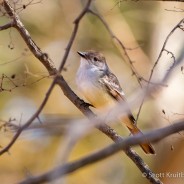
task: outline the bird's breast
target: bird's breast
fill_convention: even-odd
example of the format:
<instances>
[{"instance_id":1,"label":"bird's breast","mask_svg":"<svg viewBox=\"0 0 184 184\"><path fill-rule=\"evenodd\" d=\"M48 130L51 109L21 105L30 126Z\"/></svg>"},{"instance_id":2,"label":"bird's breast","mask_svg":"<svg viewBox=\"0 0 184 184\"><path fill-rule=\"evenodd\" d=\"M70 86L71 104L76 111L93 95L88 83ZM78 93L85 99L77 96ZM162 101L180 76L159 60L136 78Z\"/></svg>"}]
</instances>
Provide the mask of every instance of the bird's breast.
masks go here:
<instances>
[{"instance_id":1,"label":"bird's breast","mask_svg":"<svg viewBox=\"0 0 184 184\"><path fill-rule=\"evenodd\" d=\"M105 108L110 106L115 105L115 101L109 94L106 90L106 88L102 85L104 84L99 83L99 82L95 76L84 75L82 76L78 76L78 80L77 83L79 90L83 95L94 107L99 108Z\"/></svg>"}]
</instances>

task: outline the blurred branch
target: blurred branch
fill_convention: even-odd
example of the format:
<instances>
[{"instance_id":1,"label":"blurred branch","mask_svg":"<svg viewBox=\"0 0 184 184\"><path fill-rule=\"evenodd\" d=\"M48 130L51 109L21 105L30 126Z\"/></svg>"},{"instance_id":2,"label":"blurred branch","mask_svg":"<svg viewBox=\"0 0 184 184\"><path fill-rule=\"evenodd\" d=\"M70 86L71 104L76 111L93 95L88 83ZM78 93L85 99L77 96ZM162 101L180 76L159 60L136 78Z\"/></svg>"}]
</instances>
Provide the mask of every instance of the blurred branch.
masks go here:
<instances>
[{"instance_id":1,"label":"blurred branch","mask_svg":"<svg viewBox=\"0 0 184 184\"><path fill-rule=\"evenodd\" d=\"M134 2L145 1L150 2L148 1L152 2L155 1L155 2L159 1L163 1L174 2L184 2L184 0L118 0L117 5L121 3L122 2L128 2L133 1Z\"/></svg>"},{"instance_id":2,"label":"blurred branch","mask_svg":"<svg viewBox=\"0 0 184 184\"><path fill-rule=\"evenodd\" d=\"M105 148L101 150L96 152L76 161L71 162L55 168L41 175L29 178L19 183L20 184L35 184L52 181L55 180L64 175L75 171L80 168L106 158L114 154L123 149L126 150L127 146L134 146L146 141L156 142L172 134L177 133L182 130L184 130L184 120L182 120L169 126L152 131L144 134L140 134L130 137L127 138L115 144L112 144ZM148 174L148 175L152 175L152 173L147 173L143 173L145 177ZM156 181L152 181L152 183L160 183L159 179Z\"/></svg>"},{"instance_id":3,"label":"blurred branch","mask_svg":"<svg viewBox=\"0 0 184 184\"><path fill-rule=\"evenodd\" d=\"M138 1L162 1L175 2L184 2L184 0L135 0Z\"/></svg>"},{"instance_id":4,"label":"blurred branch","mask_svg":"<svg viewBox=\"0 0 184 184\"><path fill-rule=\"evenodd\" d=\"M173 8L175 9L165 9L166 11L177 12L184 12L184 9L179 8L175 7Z\"/></svg>"}]
</instances>

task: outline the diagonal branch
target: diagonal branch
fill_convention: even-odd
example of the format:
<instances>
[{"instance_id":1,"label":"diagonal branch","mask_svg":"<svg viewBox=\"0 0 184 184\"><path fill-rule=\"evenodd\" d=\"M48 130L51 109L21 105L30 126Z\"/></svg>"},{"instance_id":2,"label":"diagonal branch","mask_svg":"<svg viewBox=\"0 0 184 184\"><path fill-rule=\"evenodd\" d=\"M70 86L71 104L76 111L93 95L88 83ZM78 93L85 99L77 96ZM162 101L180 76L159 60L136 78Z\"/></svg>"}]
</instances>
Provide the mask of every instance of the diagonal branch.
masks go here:
<instances>
[{"instance_id":1,"label":"diagonal branch","mask_svg":"<svg viewBox=\"0 0 184 184\"><path fill-rule=\"evenodd\" d=\"M13 22L10 22L2 26L0 26L0 31L8 29L12 27L13 27Z\"/></svg>"},{"instance_id":2,"label":"diagonal branch","mask_svg":"<svg viewBox=\"0 0 184 184\"><path fill-rule=\"evenodd\" d=\"M105 27L108 32L112 38L113 39L120 45L124 53L125 60L130 64L131 72L132 70L132 75L135 75L140 86L142 87L142 86L139 74L138 73L132 63L133 63L126 50L127 50L123 43L121 41L112 31L107 23L100 14L97 13L90 9L89 8L88 12L97 17L102 23Z\"/></svg>"},{"instance_id":3,"label":"diagonal branch","mask_svg":"<svg viewBox=\"0 0 184 184\"><path fill-rule=\"evenodd\" d=\"M184 0L118 0L118 3L117 1L116 5L120 5L120 3L127 2L136 2L140 1L141 3L141 1L154 2L155 1L156 2L160 2L164 1L165 3L165 1L170 2L184 2Z\"/></svg>"},{"instance_id":4,"label":"diagonal branch","mask_svg":"<svg viewBox=\"0 0 184 184\"><path fill-rule=\"evenodd\" d=\"M112 144L101 150L91 154L76 161L71 162L55 168L43 174L30 178L26 179L18 184L38 184L40 183L52 181L57 179L69 173L71 173L82 167L104 159L114 154L123 149L125 150L128 146L132 146L137 145L145 141L149 141L154 142L158 141L172 134L177 133L182 130L184 130L184 120L182 120L178 122L163 128L158 129L144 134L134 135L136 136L129 137L115 144ZM152 183L159 183L159 179L157 182L155 181ZM148 174L143 172L144 176ZM153 173L149 173L150 176Z\"/></svg>"}]
</instances>

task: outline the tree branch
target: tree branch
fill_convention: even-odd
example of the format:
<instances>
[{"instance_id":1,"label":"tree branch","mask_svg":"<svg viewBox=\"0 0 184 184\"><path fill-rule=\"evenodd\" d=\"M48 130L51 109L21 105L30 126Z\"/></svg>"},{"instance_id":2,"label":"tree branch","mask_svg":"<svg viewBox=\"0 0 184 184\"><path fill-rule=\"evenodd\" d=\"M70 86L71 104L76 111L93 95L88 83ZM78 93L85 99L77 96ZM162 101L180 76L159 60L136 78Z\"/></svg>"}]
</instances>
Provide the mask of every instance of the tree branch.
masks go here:
<instances>
[{"instance_id":1,"label":"tree branch","mask_svg":"<svg viewBox=\"0 0 184 184\"><path fill-rule=\"evenodd\" d=\"M119 38L114 34L107 23L100 14L99 14L95 12L90 9L89 8L88 12L97 17L102 23L112 38L113 40L117 41L117 42L121 47L124 53L124 57L127 62L129 63L132 73L132 75L135 75L140 86L142 87L142 86L139 74L138 73L132 63L132 61L128 54L126 50L126 48Z\"/></svg>"},{"instance_id":2,"label":"tree branch","mask_svg":"<svg viewBox=\"0 0 184 184\"><path fill-rule=\"evenodd\" d=\"M154 64L151 70L150 75L148 81L147 88L147 92L146 92L144 97L143 98L138 111L137 118L138 119L144 103L146 97L146 93L148 92L152 77L153 77L153 74L156 67L160 60L163 53L166 49L165 48L168 41L171 36L175 31L177 28L180 28L180 26L183 22L184 24L184 19L182 19L170 32L167 36L164 42L160 52L157 59Z\"/></svg>"},{"instance_id":3,"label":"tree branch","mask_svg":"<svg viewBox=\"0 0 184 184\"><path fill-rule=\"evenodd\" d=\"M122 2L132 2L130 1L138 2L141 1L139 2L143 1L150 2L156 1L157 2L161 1L174 2L184 2L184 0L118 0L117 4L118 4Z\"/></svg>"},{"instance_id":4,"label":"tree branch","mask_svg":"<svg viewBox=\"0 0 184 184\"><path fill-rule=\"evenodd\" d=\"M76 161L71 162L55 168L45 173L35 177L29 178L19 183L20 184L38 184L40 183L52 181L67 174L75 171L80 168L93 163L104 159L122 150L126 150L127 146L134 146L144 142L147 141L155 142L160 140L172 134L177 133L182 130L184 130L184 120L182 120L169 126L152 131L147 133L135 135L136 136L129 137L123 140L122 140L115 144L112 144L105 148L101 150L96 152ZM144 173L143 172L144 176L149 175L153 175L153 173ZM160 183L159 179L156 181L151 181L154 183Z\"/></svg>"},{"instance_id":5,"label":"tree branch","mask_svg":"<svg viewBox=\"0 0 184 184\"><path fill-rule=\"evenodd\" d=\"M0 26L0 31L8 29L12 27L13 27L13 22L10 22L4 25Z\"/></svg>"},{"instance_id":6,"label":"tree branch","mask_svg":"<svg viewBox=\"0 0 184 184\"><path fill-rule=\"evenodd\" d=\"M77 33L78 29L78 28L80 21L88 11L90 5L92 0L88 0L85 7L84 8L78 16L74 21L74 23L75 25L72 33L68 44L66 48L66 51L64 55L60 66L58 72L59 70L59 74L61 72L66 62L68 55L73 43Z\"/></svg>"}]
</instances>

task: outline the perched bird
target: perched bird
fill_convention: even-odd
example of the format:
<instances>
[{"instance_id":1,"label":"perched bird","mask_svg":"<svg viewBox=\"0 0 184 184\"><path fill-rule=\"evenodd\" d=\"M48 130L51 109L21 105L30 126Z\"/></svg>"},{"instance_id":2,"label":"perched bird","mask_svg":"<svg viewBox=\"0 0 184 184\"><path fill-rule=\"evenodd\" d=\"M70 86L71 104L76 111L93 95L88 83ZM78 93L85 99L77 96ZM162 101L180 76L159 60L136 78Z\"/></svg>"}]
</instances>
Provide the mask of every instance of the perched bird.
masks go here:
<instances>
[{"instance_id":1,"label":"perched bird","mask_svg":"<svg viewBox=\"0 0 184 184\"><path fill-rule=\"evenodd\" d=\"M78 53L81 57L80 64L79 68L77 72L76 81L79 90L90 103L91 104L96 108L100 109L117 104L119 102L123 102L127 103L126 100L125 95L116 76L111 72L106 62L106 61L105 57L101 53L92 50L83 52L78 51ZM127 127L133 135L142 133L138 128L136 124L135 118L133 116L130 110L129 110L125 118L125 116L124 115L122 119L120 116L120 119ZM140 145L146 154L155 154L155 152L153 148L149 142L145 142L147 143L141 143Z\"/></svg>"}]
</instances>

